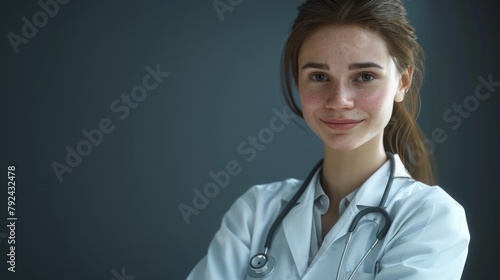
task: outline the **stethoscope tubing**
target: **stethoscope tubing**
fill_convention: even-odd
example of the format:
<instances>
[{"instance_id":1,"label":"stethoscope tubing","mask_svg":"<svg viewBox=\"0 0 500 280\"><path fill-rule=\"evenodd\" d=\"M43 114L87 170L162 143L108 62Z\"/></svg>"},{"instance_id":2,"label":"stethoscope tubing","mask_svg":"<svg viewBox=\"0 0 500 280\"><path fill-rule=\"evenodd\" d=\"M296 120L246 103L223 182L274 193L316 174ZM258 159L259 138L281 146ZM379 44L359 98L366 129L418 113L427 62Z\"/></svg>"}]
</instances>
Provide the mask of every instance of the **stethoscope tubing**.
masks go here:
<instances>
[{"instance_id":1,"label":"stethoscope tubing","mask_svg":"<svg viewBox=\"0 0 500 280\"><path fill-rule=\"evenodd\" d=\"M307 188L316 172L323 163L323 159L316 164L303 183L285 207L280 213L271 226L268 232L264 246L264 252L255 254L250 260L248 271L248 275L254 278L263 278L269 275L274 269L275 265L275 261L272 257L267 255L268 252L271 247L273 238L276 230L281 223L297 202ZM385 209L385 204L391 189L395 173L395 159L393 154L388 152L387 155L390 161L390 174L383 194L378 207L369 207L359 212L354 218L348 230L348 236L340 260L336 278L338 280L340 276L341 270L347 251L350 241L360 219L370 213L378 213L384 217L384 226L376 235L376 239L358 263L348 279L351 280L355 273L380 240L384 238L391 225L392 219Z\"/></svg>"},{"instance_id":2,"label":"stethoscope tubing","mask_svg":"<svg viewBox=\"0 0 500 280\"><path fill-rule=\"evenodd\" d=\"M304 181L300 188L291 199L289 203L285 207L278 216L273 223L268 233L264 246L265 252L269 250L272 244L272 239L276 230L281 223L285 217L295 205L299 198L305 191L312 179L314 175L323 162L322 158L314 167L308 175Z\"/></svg>"}]
</instances>

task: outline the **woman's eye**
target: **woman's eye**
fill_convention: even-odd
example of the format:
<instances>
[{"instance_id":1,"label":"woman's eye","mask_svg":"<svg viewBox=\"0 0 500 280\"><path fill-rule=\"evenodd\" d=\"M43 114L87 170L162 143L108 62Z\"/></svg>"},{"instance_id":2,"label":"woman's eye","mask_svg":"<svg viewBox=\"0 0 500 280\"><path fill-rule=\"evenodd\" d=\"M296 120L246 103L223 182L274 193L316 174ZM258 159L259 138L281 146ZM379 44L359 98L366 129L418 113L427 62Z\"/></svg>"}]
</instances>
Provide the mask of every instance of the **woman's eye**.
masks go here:
<instances>
[{"instance_id":1,"label":"woman's eye","mask_svg":"<svg viewBox=\"0 0 500 280\"><path fill-rule=\"evenodd\" d=\"M311 75L311 79L314 81L328 81L328 79L327 75L320 73L316 73Z\"/></svg>"},{"instance_id":2,"label":"woman's eye","mask_svg":"<svg viewBox=\"0 0 500 280\"><path fill-rule=\"evenodd\" d=\"M362 74L357 77L357 81L362 82L369 82L373 80L374 79L375 79L374 75L367 73L363 73L365 74Z\"/></svg>"}]
</instances>

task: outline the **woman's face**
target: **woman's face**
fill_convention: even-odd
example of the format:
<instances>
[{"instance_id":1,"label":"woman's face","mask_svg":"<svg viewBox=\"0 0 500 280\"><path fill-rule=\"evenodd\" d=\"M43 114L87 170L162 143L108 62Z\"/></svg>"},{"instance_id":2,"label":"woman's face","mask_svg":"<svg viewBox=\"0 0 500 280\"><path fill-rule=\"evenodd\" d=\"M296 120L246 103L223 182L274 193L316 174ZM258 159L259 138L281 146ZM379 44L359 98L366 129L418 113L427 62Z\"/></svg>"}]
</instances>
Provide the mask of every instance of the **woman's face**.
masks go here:
<instances>
[{"instance_id":1,"label":"woman's face","mask_svg":"<svg viewBox=\"0 0 500 280\"><path fill-rule=\"evenodd\" d=\"M411 68L402 74L398 72L394 61L390 55L384 41L376 34L360 27L354 26L335 26L329 25L320 28L311 34L304 42L298 55L298 73L297 82L304 119L313 131L320 137L327 147L339 151L349 151L365 146L383 148L383 131L391 117L394 101L401 102L410 80Z\"/></svg>"}]
</instances>

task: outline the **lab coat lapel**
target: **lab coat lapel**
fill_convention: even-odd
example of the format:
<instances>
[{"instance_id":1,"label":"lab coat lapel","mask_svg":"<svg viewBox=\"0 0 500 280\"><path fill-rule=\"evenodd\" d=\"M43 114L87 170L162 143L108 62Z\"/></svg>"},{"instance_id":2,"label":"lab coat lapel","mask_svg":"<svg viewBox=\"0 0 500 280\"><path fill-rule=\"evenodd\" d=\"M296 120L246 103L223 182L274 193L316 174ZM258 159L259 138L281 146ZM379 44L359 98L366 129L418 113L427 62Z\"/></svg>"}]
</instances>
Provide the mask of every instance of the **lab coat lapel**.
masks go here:
<instances>
[{"instance_id":1,"label":"lab coat lapel","mask_svg":"<svg viewBox=\"0 0 500 280\"><path fill-rule=\"evenodd\" d=\"M314 198L314 185L317 181L318 171L309 184L305 192L301 197L296 205L283 220L283 228L287 243L292 255L300 277L303 276L308 266L311 238Z\"/></svg>"},{"instance_id":2,"label":"lab coat lapel","mask_svg":"<svg viewBox=\"0 0 500 280\"><path fill-rule=\"evenodd\" d=\"M391 166L390 165L390 159L385 164L380 167L359 189L350 205L352 206L356 205L359 210L365 207L379 206L381 200L389 179ZM397 178L412 178L411 177L405 168L401 160L397 154L394 155L395 163L395 168L394 177ZM393 195L397 192L400 187L396 179L393 183L386 202L390 200ZM387 205L383 205L384 208Z\"/></svg>"}]
</instances>

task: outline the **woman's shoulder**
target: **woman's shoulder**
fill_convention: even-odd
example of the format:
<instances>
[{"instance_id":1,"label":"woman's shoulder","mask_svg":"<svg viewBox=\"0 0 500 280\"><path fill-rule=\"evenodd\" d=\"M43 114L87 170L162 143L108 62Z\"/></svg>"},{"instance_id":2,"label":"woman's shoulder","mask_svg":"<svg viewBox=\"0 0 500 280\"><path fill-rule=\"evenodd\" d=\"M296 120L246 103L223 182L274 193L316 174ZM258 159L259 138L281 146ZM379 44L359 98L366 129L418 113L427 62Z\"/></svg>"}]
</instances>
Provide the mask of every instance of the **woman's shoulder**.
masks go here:
<instances>
[{"instance_id":1,"label":"woman's shoulder","mask_svg":"<svg viewBox=\"0 0 500 280\"><path fill-rule=\"evenodd\" d=\"M289 200L296 192L303 182L304 181L292 178L288 178L280 181L276 181L268 183L254 185L247 190L240 198L252 204L266 204L270 203L274 201Z\"/></svg>"},{"instance_id":2,"label":"woman's shoulder","mask_svg":"<svg viewBox=\"0 0 500 280\"><path fill-rule=\"evenodd\" d=\"M406 182L402 182L401 186L394 195L392 200L397 205L399 204L409 206L414 209L431 208L437 209L435 208L447 209L453 213L464 215L464 207L452 197L444 188L439 185L429 185L425 183L411 179L399 179L402 180L406 180Z\"/></svg>"},{"instance_id":3,"label":"woman's shoulder","mask_svg":"<svg viewBox=\"0 0 500 280\"><path fill-rule=\"evenodd\" d=\"M255 220L265 221L270 220L277 215L282 208L284 200L290 199L295 193L302 183L300 180L290 178L290 179L263 184L252 185L251 187L235 200L225 216L225 220L230 221L234 221L230 223L245 223L249 229Z\"/></svg>"}]
</instances>

